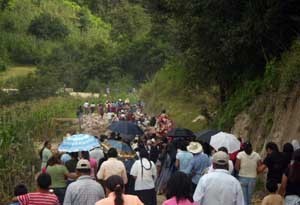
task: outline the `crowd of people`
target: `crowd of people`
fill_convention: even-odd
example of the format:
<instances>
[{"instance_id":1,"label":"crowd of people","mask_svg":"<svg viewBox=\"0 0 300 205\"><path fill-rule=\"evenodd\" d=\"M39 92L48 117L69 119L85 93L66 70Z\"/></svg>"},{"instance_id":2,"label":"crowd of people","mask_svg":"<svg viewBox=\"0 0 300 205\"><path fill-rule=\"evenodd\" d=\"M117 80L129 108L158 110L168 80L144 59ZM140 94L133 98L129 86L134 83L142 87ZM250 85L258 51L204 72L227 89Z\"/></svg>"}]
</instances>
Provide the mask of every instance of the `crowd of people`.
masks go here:
<instances>
[{"instance_id":1,"label":"crowd of people","mask_svg":"<svg viewBox=\"0 0 300 205\"><path fill-rule=\"evenodd\" d=\"M215 150L207 143L190 138L176 138L167 136L168 131L174 126L165 111L153 119L145 114L141 104L131 106L128 101L119 100L115 103L107 102L103 105L98 104L99 115L111 113L119 120L125 120L132 121L140 125L145 131L145 135L134 138L131 142L126 141L136 153L136 157L129 159L120 158L117 150L113 147L105 151L100 147L87 151L68 153L53 153L51 149L51 143L47 140L40 152L41 163L41 171L37 178L37 191L28 193L25 185L17 185L13 203L25 204L54 205L60 204L65 205L154 205L158 204L156 195L163 195L167 198L162 205L251 205L258 175L267 172L266 183L266 188L269 194L262 200L262 205L300 205L300 146L297 140L284 144L282 152L278 149L278 145L273 142L268 142L265 147L266 156L263 160L258 153L254 151L250 142L241 142L241 149L235 153L229 153L225 146ZM109 139L123 140L118 134L112 132L109 136L102 135L98 139L102 143ZM82 114L79 107L79 115L93 113L97 109L92 109L92 105L84 104Z\"/></svg>"}]
</instances>

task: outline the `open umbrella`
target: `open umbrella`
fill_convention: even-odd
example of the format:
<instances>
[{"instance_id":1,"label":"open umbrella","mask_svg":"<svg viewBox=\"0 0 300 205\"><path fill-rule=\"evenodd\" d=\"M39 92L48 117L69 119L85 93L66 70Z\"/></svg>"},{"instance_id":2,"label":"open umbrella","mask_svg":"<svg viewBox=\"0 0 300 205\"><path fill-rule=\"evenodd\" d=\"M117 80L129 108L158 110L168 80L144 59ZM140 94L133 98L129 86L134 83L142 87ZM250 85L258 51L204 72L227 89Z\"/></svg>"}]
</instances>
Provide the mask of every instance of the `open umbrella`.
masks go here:
<instances>
[{"instance_id":1,"label":"open umbrella","mask_svg":"<svg viewBox=\"0 0 300 205\"><path fill-rule=\"evenodd\" d=\"M191 130L184 128L174 128L168 132L168 136L173 137L184 137L182 138L189 137L193 137L195 136L193 132Z\"/></svg>"},{"instance_id":2,"label":"open umbrella","mask_svg":"<svg viewBox=\"0 0 300 205\"><path fill-rule=\"evenodd\" d=\"M220 132L215 135L212 136L210 141L210 145L216 150L217 150L221 147L225 147L227 148L229 153L233 153L239 150L240 148L240 141L232 134L224 132Z\"/></svg>"},{"instance_id":3,"label":"open umbrella","mask_svg":"<svg viewBox=\"0 0 300 205\"><path fill-rule=\"evenodd\" d=\"M131 122L125 121L116 121L118 122L114 122L107 128L113 131L121 134L121 138L122 137L128 140L132 140L136 135L143 135L144 132L143 131L137 124Z\"/></svg>"},{"instance_id":4,"label":"open umbrella","mask_svg":"<svg viewBox=\"0 0 300 205\"><path fill-rule=\"evenodd\" d=\"M129 159L131 159L135 157L135 153L131 147L127 144L121 141L109 139L101 144L103 148L103 149L106 153L111 147L115 148L118 152L119 157Z\"/></svg>"},{"instance_id":5,"label":"open umbrella","mask_svg":"<svg viewBox=\"0 0 300 205\"><path fill-rule=\"evenodd\" d=\"M205 131L195 133L197 141L198 140L204 142L210 143L210 141L212 136L217 134L218 133L220 132L216 130L203 130Z\"/></svg>"},{"instance_id":6,"label":"open umbrella","mask_svg":"<svg viewBox=\"0 0 300 205\"><path fill-rule=\"evenodd\" d=\"M73 152L84 151L88 151L96 147L100 146L99 141L98 139L93 136L86 134L77 134L65 138L58 148L58 151L63 152Z\"/></svg>"}]
</instances>

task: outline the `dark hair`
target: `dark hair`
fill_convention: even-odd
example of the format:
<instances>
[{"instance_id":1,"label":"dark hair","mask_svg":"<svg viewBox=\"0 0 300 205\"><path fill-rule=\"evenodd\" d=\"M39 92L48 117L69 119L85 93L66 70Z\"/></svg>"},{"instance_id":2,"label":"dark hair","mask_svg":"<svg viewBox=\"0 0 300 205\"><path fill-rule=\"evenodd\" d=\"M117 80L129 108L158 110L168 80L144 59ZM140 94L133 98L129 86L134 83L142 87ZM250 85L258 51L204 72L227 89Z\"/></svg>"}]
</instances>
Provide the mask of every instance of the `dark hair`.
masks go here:
<instances>
[{"instance_id":1,"label":"dark hair","mask_svg":"<svg viewBox=\"0 0 300 205\"><path fill-rule=\"evenodd\" d=\"M289 181L294 182L300 183L300 149L298 149L294 152L293 157L293 159L294 161L292 165L291 164L289 168L288 179Z\"/></svg>"},{"instance_id":2,"label":"dark hair","mask_svg":"<svg viewBox=\"0 0 300 205\"><path fill-rule=\"evenodd\" d=\"M55 154L53 155L49 158L49 159L47 163L47 166L52 166L56 164L61 164L61 163L60 159L59 154Z\"/></svg>"},{"instance_id":3,"label":"dark hair","mask_svg":"<svg viewBox=\"0 0 300 205\"><path fill-rule=\"evenodd\" d=\"M266 186L267 190L271 193L275 193L277 191L278 187L277 183L273 180L268 180L266 184Z\"/></svg>"},{"instance_id":4,"label":"dark hair","mask_svg":"<svg viewBox=\"0 0 300 205\"><path fill-rule=\"evenodd\" d=\"M228 153L228 149L225 147L221 147L217 150L220 151L222 151L226 153L227 155Z\"/></svg>"},{"instance_id":5,"label":"dark hair","mask_svg":"<svg viewBox=\"0 0 300 205\"><path fill-rule=\"evenodd\" d=\"M110 158L117 158L118 157L118 153L116 149L114 148L110 148L107 153L107 157Z\"/></svg>"},{"instance_id":6,"label":"dark hair","mask_svg":"<svg viewBox=\"0 0 300 205\"><path fill-rule=\"evenodd\" d=\"M81 154L82 158L88 160L90 160L90 156L88 151L82 151Z\"/></svg>"},{"instance_id":7,"label":"dark hair","mask_svg":"<svg viewBox=\"0 0 300 205\"><path fill-rule=\"evenodd\" d=\"M266 149L270 149L274 152L279 152L279 150L277 144L273 142L268 142L266 145Z\"/></svg>"},{"instance_id":8,"label":"dark hair","mask_svg":"<svg viewBox=\"0 0 300 205\"><path fill-rule=\"evenodd\" d=\"M253 149L252 148L252 144L249 142L245 142L244 145L244 150L247 155L250 155L252 153Z\"/></svg>"},{"instance_id":9,"label":"dark hair","mask_svg":"<svg viewBox=\"0 0 300 205\"><path fill-rule=\"evenodd\" d=\"M212 149L210 145L206 142L202 142L201 144L203 148L203 152L209 156L213 155L212 154L211 151L212 153Z\"/></svg>"},{"instance_id":10,"label":"dark hair","mask_svg":"<svg viewBox=\"0 0 300 205\"><path fill-rule=\"evenodd\" d=\"M23 184L21 184L17 185L14 189L14 196L18 196L23 195L28 193L27 187Z\"/></svg>"},{"instance_id":11,"label":"dark hair","mask_svg":"<svg viewBox=\"0 0 300 205\"><path fill-rule=\"evenodd\" d=\"M70 155L72 158L77 159L78 159L78 152L71 152Z\"/></svg>"},{"instance_id":12,"label":"dark hair","mask_svg":"<svg viewBox=\"0 0 300 205\"><path fill-rule=\"evenodd\" d=\"M124 187L124 183L122 178L120 176L116 175L111 175L113 176L108 177L106 181L106 187L111 191L115 193L115 205L123 205L124 203L123 197L122 196Z\"/></svg>"},{"instance_id":13,"label":"dark hair","mask_svg":"<svg viewBox=\"0 0 300 205\"><path fill-rule=\"evenodd\" d=\"M49 140L46 140L44 143L42 148L39 152L40 159L42 160L43 150L47 147L50 142Z\"/></svg>"},{"instance_id":14,"label":"dark hair","mask_svg":"<svg viewBox=\"0 0 300 205\"><path fill-rule=\"evenodd\" d=\"M293 153L294 152L294 148L292 144L290 143L285 143L283 146L283 152L288 153Z\"/></svg>"},{"instance_id":15,"label":"dark hair","mask_svg":"<svg viewBox=\"0 0 300 205\"><path fill-rule=\"evenodd\" d=\"M187 199L191 202L193 202L192 195L191 197L192 189L192 184L191 180L185 173L178 171L171 176L167 183L166 191L166 195L167 199L169 199L175 196L178 204L178 201L183 199Z\"/></svg>"},{"instance_id":16,"label":"dark hair","mask_svg":"<svg viewBox=\"0 0 300 205\"><path fill-rule=\"evenodd\" d=\"M187 151L187 145L188 145L187 141L183 140L181 141L179 141L178 144L178 148L183 151Z\"/></svg>"},{"instance_id":17,"label":"dark hair","mask_svg":"<svg viewBox=\"0 0 300 205\"><path fill-rule=\"evenodd\" d=\"M44 189L49 189L50 186L52 182L51 180L51 176L47 173L42 173L38 176L37 181L37 183L39 187L39 188Z\"/></svg>"}]
</instances>

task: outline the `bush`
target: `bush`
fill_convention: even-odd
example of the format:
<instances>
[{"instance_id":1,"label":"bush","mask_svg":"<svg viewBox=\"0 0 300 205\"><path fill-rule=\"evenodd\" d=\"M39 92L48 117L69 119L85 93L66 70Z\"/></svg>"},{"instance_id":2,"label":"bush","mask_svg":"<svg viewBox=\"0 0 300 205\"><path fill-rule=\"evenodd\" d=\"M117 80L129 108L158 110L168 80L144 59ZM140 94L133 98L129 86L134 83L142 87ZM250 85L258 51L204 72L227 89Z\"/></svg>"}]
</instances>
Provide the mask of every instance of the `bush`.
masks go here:
<instances>
[{"instance_id":1,"label":"bush","mask_svg":"<svg viewBox=\"0 0 300 205\"><path fill-rule=\"evenodd\" d=\"M28 32L34 35L38 38L45 39L49 39L56 40L65 38L70 32L68 28L62 22L58 17L54 17L47 13L46 13L39 16L32 20L28 29Z\"/></svg>"}]
</instances>

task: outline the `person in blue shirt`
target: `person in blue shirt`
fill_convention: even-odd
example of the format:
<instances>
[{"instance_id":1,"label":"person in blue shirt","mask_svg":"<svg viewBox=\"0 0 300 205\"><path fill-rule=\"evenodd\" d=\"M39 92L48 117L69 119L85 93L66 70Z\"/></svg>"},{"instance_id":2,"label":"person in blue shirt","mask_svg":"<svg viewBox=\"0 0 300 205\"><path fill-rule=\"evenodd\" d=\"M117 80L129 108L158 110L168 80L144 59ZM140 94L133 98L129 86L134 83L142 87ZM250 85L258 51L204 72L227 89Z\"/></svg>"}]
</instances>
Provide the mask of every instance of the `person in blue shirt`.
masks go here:
<instances>
[{"instance_id":1,"label":"person in blue shirt","mask_svg":"<svg viewBox=\"0 0 300 205\"><path fill-rule=\"evenodd\" d=\"M193 157L190 162L188 166L185 171L185 172L191 176L192 176L192 180L193 190L194 191L197 185L200 178L204 172L211 164L209 157L204 152L203 154L203 149L201 144L198 142L189 142L191 143L187 146L187 150L193 154Z\"/></svg>"}]
</instances>

